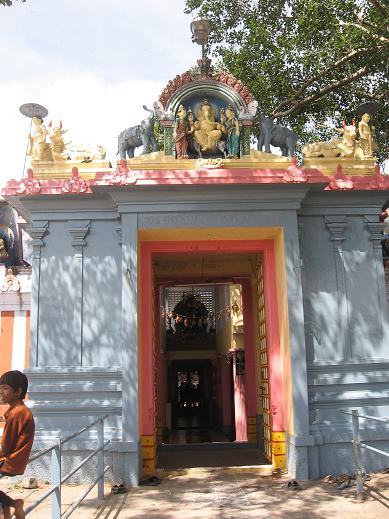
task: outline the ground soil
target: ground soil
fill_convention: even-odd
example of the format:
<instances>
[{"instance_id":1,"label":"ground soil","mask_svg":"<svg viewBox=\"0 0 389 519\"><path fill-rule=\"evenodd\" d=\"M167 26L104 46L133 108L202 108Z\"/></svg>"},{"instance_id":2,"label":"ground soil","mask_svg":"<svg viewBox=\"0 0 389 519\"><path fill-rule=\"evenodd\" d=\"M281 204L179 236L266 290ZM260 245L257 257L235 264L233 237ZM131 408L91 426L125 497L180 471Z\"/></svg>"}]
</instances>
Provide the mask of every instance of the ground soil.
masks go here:
<instances>
[{"instance_id":1,"label":"ground soil","mask_svg":"<svg viewBox=\"0 0 389 519\"><path fill-rule=\"evenodd\" d=\"M338 490L335 484L329 484L322 480L301 482L302 490L287 490L288 475L276 480L269 476L259 476L254 473L231 473L221 470L204 470L202 471L189 471L185 474L161 474L161 484L157 486L130 488L126 494L110 495L111 486L106 484L106 499L98 502L95 488L88 496L80 508L71 515L80 519L195 519L201 518L234 519L256 518L315 519L354 519L358 516L368 519L389 519L389 474L374 474L365 487L366 499L362 502L357 501L355 487ZM10 485L3 479L2 488L7 489L13 497L22 497L29 504L48 488L47 484L39 483L39 489L30 490ZM64 485L63 490L63 512L85 490L86 485ZM51 517L50 500L28 515L28 519L47 519Z\"/></svg>"}]
</instances>

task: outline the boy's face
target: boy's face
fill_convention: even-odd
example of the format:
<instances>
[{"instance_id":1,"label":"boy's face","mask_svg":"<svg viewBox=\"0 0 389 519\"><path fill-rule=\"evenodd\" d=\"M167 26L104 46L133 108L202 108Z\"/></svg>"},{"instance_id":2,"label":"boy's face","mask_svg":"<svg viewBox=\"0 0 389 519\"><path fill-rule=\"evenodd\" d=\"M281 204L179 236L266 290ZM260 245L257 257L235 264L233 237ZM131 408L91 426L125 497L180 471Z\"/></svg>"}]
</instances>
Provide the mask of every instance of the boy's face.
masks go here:
<instances>
[{"instance_id":1,"label":"boy's face","mask_svg":"<svg viewBox=\"0 0 389 519\"><path fill-rule=\"evenodd\" d=\"M7 404L11 405L21 399L21 388L15 389L17 390L14 389L10 386L6 384L2 385L0 385L0 404Z\"/></svg>"}]
</instances>

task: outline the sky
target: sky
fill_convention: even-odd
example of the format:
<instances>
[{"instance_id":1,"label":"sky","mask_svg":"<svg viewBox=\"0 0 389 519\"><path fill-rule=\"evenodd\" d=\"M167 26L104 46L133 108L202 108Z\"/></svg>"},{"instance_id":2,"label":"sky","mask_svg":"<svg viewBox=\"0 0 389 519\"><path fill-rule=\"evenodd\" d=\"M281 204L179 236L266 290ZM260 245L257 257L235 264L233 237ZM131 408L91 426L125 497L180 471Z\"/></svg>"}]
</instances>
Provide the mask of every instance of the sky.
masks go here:
<instances>
[{"instance_id":1,"label":"sky","mask_svg":"<svg viewBox=\"0 0 389 519\"><path fill-rule=\"evenodd\" d=\"M146 113L142 108L143 103L151 107L169 80L193 66L201 54L201 48L191 41L190 25L193 16L184 14L185 0L54 0L26 0L26 4L15 1L12 7L0 7L0 98L3 123L0 127L0 150L1 154L0 187L9 178L22 178L30 120L18 111L23 103L34 102L44 105L49 111L46 122L52 120L54 124L60 120L67 131L65 140L74 144L103 144L107 150L107 158L113 162L117 159L117 135L124 129L140 122Z\"/></svg>"}]
</instances>

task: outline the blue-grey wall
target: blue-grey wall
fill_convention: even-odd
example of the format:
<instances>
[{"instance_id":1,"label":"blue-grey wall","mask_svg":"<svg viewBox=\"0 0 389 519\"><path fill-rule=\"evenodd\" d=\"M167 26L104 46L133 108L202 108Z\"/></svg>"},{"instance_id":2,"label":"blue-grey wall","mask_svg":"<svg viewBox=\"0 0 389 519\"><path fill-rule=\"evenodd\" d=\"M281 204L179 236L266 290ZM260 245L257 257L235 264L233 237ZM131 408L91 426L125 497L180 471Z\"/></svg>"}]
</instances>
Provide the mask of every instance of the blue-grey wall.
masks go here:
<instances>
[{"instance_id":1,"label":"blue-grey wall","mask_svg":"<svg viewBox=\"0 0 389 519\"><path fill-rule=\"evenodd\" d=\"M363 196L356 193L337 193L327 198L322 194L313 194L305 199L299 216L300 243L307 357L309 404L311 431L316 443L309 449L311 477L322 476L329 473L354 472L351 444L351 417L341 412L356 409L361 413L378 417L389 416L389 388L388 384L389 366L389 323L382 256L380 248L381 228L378 218L385 194L367 193ZM374 442L380 440L381 448L389 445L389 426L375 422L361 421L362 437ZM388 465L384 457L364 455L367 470L378 469Z\"/></svg>"},{"instance_id":2,"label":"blue-grey wall","mask_svg":"<svg viewBox=\"0 0 389 519\"><path fill-rule=\"evenodd\" d=\"M382 262L378 253L379 231L378 215L385 198L381 193L332 193L306 186L209 186L97 188L94 196L21 198L31 215L30 233L33 239L33 278L31 324L31 399L42 437L75 430L96 415L110 413L109 432L115 440L116 476L134 484L139 472L137 313L137 243L139 230L154 228L224 228L228 238L228 229L234 227L280 227L284 230L291 348L293 426L288 437L288 466L291 473L300 478L351 469L349 417L338 412L343 408L359 408L374 414L389 414L385 382L389 368L387 307L384 290ZM389 431L373 426L373 440L389 440ZM327 450L339 454L327 457Z\"/></svg>"}]
</instances>

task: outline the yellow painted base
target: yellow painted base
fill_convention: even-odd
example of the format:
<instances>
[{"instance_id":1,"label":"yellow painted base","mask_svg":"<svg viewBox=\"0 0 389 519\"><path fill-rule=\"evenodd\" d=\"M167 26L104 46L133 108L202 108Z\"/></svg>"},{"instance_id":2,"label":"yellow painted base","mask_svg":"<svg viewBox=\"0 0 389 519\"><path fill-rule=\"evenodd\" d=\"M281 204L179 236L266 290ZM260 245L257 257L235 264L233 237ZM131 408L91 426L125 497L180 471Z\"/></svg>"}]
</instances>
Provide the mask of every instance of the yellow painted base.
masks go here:
<instances>
[{"instance_id":1,"label":"yellow painted base","mask_svg":"<svg viewBox=\"0 0 389 519\"><path fill-rule=\"evenodd\" d=\"M127 160L127 165L129 169L140 170L197 170L196 164L197 159L176 159L172 156L165 155L163 151L161 151L135 157ZM239 159L223 159L223 167L227 169L257 168L260 169L284 169L290 165L290 158L254 150L250 150L250 156L245 156Z\"/></svg>"},{"instance_id":2,"label":"yellow painted base","mask_svg":"<svg viewBox=\"0 0 389 519\"><path fill-rule=\"evenodd\" d=\"M285 436L285 432L272 432L271 437L272 463L275 468L286 469L286 451Z\"/></svg>"},{"instance_id":3,"label":"yellow painted base","mask_svg":"<svg viewBox=\"0 0 389 519\"><path fill-rule=\"evenodd\" d=\"M251 443L257 443L257 420L256 416L251 416L253 417L247 417L247 434L248 442Z\"/></svg>"},{"instance_id":4,"label":"yellow painted base","mask_svg":"<svg viewBox=\"0 0 389 519\"><path fill-rule=\"evenodd\" d=\"M306 158L304 161L304 166L308 168L318 168L325 176L331 176L335 174L337 165L341 164L343 174L352 176L356 175L360 175L364 176L369 175L374 175L376 162L374 158L362 159L336 157L334 158Z\"/></svg>"},{"instance_id":5,"label":"yellow painted base","mask_svg":"<svg viewBox=\"0 0 389 519\"><path fill-rule=\"evenodd\" d=\"M80 161L75 161L65 160L63 161L50 162L48 161L32 161L31 164L34 174L34 178L47 180L54 179L63 179L71 176L73 167L78 167L79 177L86 179L94 179L96 172L107 171L112 171L110 163L104 160L99 161L95 161L88 163L84 163Z\"/></svg>"},{"instance_id":6,"label":"yellow painted base","mask_svg":"<svg viewBox=\"0 0 389 519\"><path fill-rule=\"evenodd\" d=\"M142 468L143 474L147 475L154 474L156 467L156 440L154 435L143 435L141 439L142 463Z\"/></svg>"}]
</instances>

